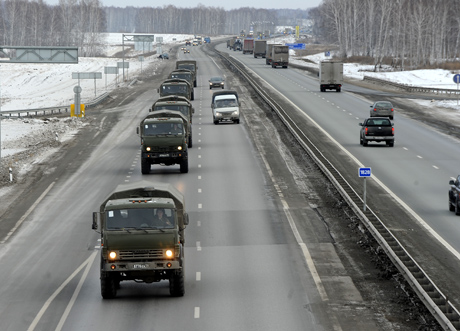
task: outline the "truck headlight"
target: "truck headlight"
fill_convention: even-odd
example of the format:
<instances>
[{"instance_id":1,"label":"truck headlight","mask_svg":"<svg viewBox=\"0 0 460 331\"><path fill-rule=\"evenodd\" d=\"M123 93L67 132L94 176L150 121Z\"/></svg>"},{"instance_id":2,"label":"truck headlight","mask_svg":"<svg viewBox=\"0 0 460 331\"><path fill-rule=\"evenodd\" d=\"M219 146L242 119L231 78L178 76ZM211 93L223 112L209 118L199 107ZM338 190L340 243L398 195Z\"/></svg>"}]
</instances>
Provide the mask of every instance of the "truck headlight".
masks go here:
<instances>
[{"instance_id":1,"label":"truck headlight","mask_svg":"<svg viewBox=\"0 0 460 331\"><path fill-rule=\"evenodd\" d=\"M146 151L150 152L149 151L152 149L150 147L146 147Z\"/></svg>"},{"instance_id":2,"label":"truck headlight","mask_svg":"<svg viewBox=\"0 0 460 331\"><path fill-rule=\"evenodd\" d=\"M177 148L179 151L182 150L182 146L178 146Z\"/></svg>"},{"instance_id":3,"label":"truck headlight","mask_svg":"<svg viewBox=\"0 0 460 331\"><path fill-rule=\"evenodd\" d=\"M165 251L165 254L167 258L172 258L173 256L173 251L169 249Z\"/></svg>"},{"instance_id":4,"label":"truck headlight","mask_svg":"<svg viewBox=\"0 0 460 331\"><path fill-rule=\"evenodd\" d=\"M110 260L115 260L117 257L117 253L114 251L110 251L112 252L109 252L108 256Z\"/></svg>"}]
</instances>

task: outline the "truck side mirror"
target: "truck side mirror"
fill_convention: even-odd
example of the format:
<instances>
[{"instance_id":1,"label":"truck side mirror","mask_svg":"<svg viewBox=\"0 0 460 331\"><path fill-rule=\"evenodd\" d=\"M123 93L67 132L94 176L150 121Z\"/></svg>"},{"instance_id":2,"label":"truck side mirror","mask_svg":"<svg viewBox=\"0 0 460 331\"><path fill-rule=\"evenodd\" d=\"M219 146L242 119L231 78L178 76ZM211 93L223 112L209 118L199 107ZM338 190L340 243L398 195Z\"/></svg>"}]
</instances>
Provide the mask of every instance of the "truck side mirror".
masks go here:
<instances>
[{"instance_id":1,"label":"truck side mirror","mask_svg":"<svg viewBox=\"0 0 460 331\"><path fill-rule=\"evenodd\" d=\"M192 109L192 114L196 113L195 112L195 109L193 107Z\"/></svg>"},{"instance_id":2,"label":"truck side mirror","mask_svg":"<svg viewBox=\"0 0 460 331\"><path fill-rule=\"evenodd\" d=\"M449 185L455 185L454 180L451 179L449 182Z\"/></svg>"},{"instance_id":3,"label":"truck side mirror","mask_svg":"<svg viewBox=\"0 0 460 331\"><path fill-rule=\"evenodd\" d=\"M93 212L93 216L92 227L93 230L97 230L98 228L98 214L97 212Z\"/></svg>"},{"instance_id":4,"label":"truck side mirror","mask_svg":"<svg viewBox=\"0 0 460 331\"><path fill-rule=\"evenodd\" d=\"M160 93L160 89L158 87L157 92L158 93Z\"/></svg>"},{"instance_id":5,"label":"truck side mirror","mask_svg":"<svg viewBox=\"0 0 460 331\"><path fill-rule=\"evenodd\" d=\"M188 225L189 223L189 218L188 213L184 213L184 225Z\"/></svg>"}]
</instances>

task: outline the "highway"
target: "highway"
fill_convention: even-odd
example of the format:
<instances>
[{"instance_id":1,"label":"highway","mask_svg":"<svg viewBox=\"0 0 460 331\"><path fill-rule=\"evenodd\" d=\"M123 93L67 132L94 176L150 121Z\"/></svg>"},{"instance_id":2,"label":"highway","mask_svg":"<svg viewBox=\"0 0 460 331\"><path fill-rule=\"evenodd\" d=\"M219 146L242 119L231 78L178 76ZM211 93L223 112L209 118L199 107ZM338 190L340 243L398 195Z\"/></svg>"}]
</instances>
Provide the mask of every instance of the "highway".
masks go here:
<instances>
[{"instance_id":1,"label":"highway","mask_svg":"<svg viewBox=\"0 0 460 331\"><path fill-rule=\"evenodd\" d=\"M264 60L228 50L221 44L216 49L226 52L244 63L250 70L265 80L268 89L289 100L286 104L291 106L293 115L299 119L299 123L308 122L319 134L310 133L310 137L315 140L323 151L345 175L350 182L358 183L358 167L371 167L375 187L367 190L368 203L385 221L387 225L396 236L405 243L405 246L429 272L431 277L438 279L451 300L458 302L460 292L455 283L460 248L458 223L459 219L447 207L448 180L457 175L459 141L428 125L404 115L404 109L395 110L395 146L391 148L381 144L374 144L364 147L359 144L359 123L369 115L369 107L375 100L396 97L393 93L376 92L376 99L365 99L360 96L361 88L344 84L341 94L334 91L320 93L317 77L311 77L308 73L293 69L273 69L265 64ZM400 99L399 103L404 105L404 99ZM370 94L367 90L364 94Z\"/></svg>"},{"instance_id":2,"label":"highway","mask_svg":"<svg viewBox=\"0 0 460 331\"><path fill-rule=\"evenodd\" d=\"M189 57L198 60L198 85L195 91L193 129L193 147L189 152L189 174L180 174L178 166L153 166L150 174L141 176L139 141L135 128L148 111L153 99L157 97L155 84L133 98L116 97L112 107L102 109L93 123L80 135L80 139L65 154L64 162L43 177L8 215L4 222L11 221L17 225L13 233L4 232L0 250L1 278L0 291L0 317L2 330L237 330L365 330L378 329L375 318L344 268L334 249L332 240L323 222L297 191L294 179L280 179L292 176L278 147L261 151L258 143L251 140L245 116L240 124L213 124L210 106L212 92L206 84L210 76L226 75L228 87L245 91L230 74L196 47L190 55L179 54L179 58ZM100 295L99 270L99 235L91 229L91 214L118 184L140 180L171 182L184 194L190 223L186 230L186 292L183 298L170 298L168 281L152 284L122 283L115 300L103 300ZM248 115L254 105L248 95L242 93L243 106ZM266 132L259 138L268 142L274 133Z\"/></svg>"}]
</instances>

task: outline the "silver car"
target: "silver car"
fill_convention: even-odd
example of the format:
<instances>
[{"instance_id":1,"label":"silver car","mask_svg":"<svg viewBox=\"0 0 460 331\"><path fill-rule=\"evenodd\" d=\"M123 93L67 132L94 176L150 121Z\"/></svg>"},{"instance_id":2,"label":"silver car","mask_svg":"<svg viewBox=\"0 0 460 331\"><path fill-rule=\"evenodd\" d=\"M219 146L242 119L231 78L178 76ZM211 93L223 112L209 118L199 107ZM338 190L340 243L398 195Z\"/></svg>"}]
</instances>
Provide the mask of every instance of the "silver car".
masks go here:
<instances>
[{"instance_id":1,"label":"silver car","mask_svg":"<svg viewBox=\"0 0 460 331\"><path fill-rule=\"evenodd\" d=\"M385 101L378 101L369 107L371 107L370 113L370 117L388 117L392 120L394 117L394 108L391 102Z\"/></svg>"}]
</instances>

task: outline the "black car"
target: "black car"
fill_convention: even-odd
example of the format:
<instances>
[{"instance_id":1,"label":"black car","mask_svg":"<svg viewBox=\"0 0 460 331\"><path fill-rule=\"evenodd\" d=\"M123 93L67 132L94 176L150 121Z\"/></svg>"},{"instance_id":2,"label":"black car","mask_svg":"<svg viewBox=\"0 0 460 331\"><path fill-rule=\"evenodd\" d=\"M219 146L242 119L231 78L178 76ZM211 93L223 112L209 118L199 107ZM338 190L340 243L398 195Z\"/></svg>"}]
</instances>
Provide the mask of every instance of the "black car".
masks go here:
<instances>
[{"instance_id":1,"label":"black car","mask_svg":"<svg viewBox=\"0 0 460 331\"><path fill-rule=\"evenodd\" d=\"M158 58L163 59L169 59L169 54L167 53L163 53L159 55Z\"/></svg>"},{"instance_id":2,"label":"black car","mask_svg":"<svg viewBox=\"0 0 460 331\"><path fill-rule=\"evenodd\" d=\"M224 89L224 79L221 77L215 76L217 77L212 77L209 81L209 86L211 90L214 87L222 87L220 88Z\"/></svg>"}]
</instances>

